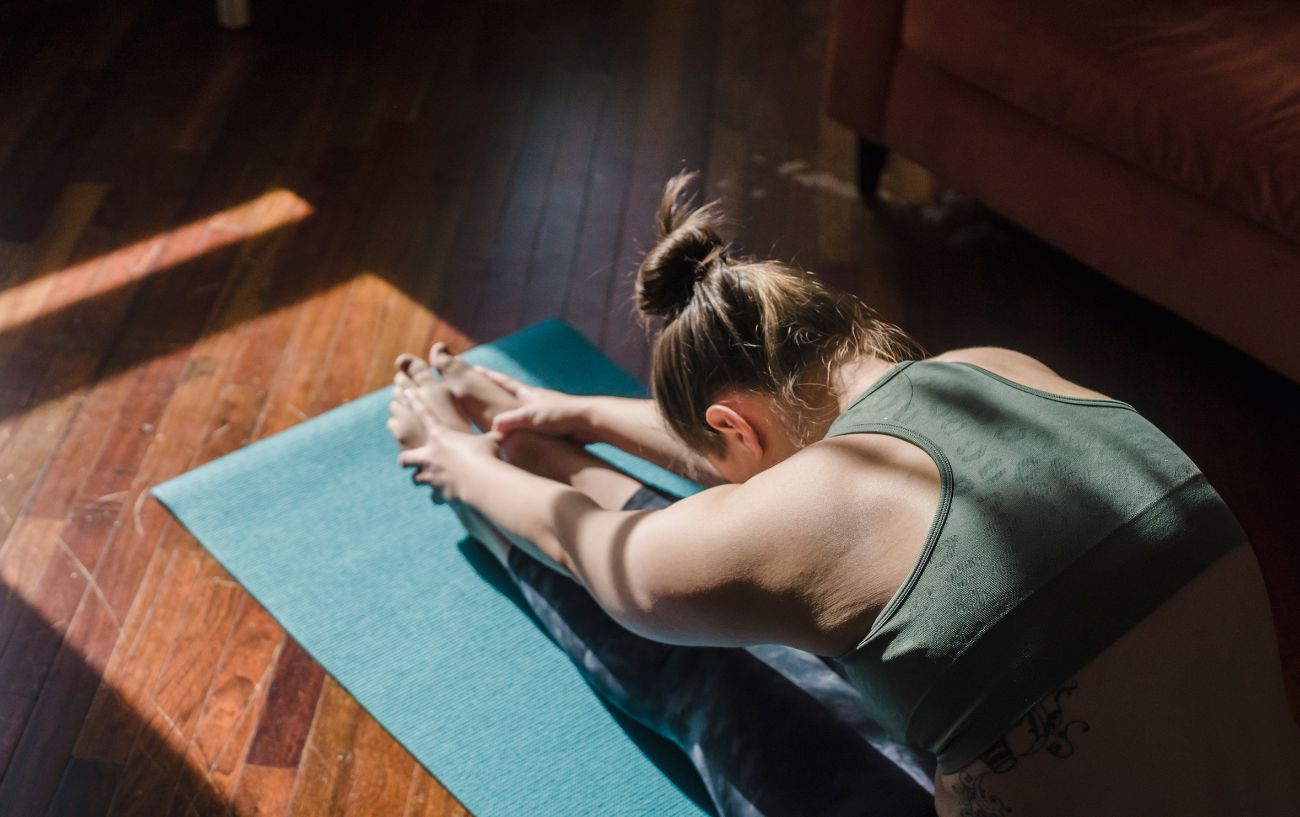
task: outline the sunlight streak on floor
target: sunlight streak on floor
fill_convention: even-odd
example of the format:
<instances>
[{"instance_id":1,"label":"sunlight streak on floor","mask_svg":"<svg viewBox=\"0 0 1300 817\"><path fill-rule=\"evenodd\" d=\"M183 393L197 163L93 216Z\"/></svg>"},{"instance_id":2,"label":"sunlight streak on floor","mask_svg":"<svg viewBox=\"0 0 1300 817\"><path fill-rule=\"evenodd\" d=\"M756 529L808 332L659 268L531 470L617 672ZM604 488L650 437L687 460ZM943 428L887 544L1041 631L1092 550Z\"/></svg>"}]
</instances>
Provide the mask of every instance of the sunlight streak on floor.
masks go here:
<instances>
[{"instance_id":1,"label":"sunlight streak on floor","mask_svg":"<svg viewBox=\"0 0 1300 817\"><path fill-rule=\"evenodd\" d=\"M0 333L43 318L60 310L102 295L116 288L231 244L247 240L307 217L314 211L311 205L290 190L273 189L255 199L108 253L59 270L47 273L0 293Z\"/></svg>"}]
</instances>

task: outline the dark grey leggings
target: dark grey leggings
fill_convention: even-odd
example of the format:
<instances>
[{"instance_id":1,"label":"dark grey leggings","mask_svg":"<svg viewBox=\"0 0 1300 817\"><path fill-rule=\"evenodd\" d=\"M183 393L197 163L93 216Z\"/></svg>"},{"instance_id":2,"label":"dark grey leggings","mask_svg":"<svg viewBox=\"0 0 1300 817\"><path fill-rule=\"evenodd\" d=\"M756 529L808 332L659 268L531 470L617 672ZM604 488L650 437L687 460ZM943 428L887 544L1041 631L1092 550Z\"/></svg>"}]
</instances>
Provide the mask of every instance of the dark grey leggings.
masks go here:
<instances>
[{"instance_id":1,"label":"dark grey leggings","mask_svg":"<svg viewBox=\"0 0 1300 817\"><path fill-rule=\"evenodd\" d=\"M934 816L931 788L934 762L888 739L866 715L860 695L820 657L787 647L763 646L744 649L673 646L647 640L618 625L598 605L585 588L514 548L508 558L511 575L539 620L597 692L612 705L681 748L697 770L720 816L775 817L790 815L878 815L882 817ZM627 510L664 507L673 500L645 487L624 506Z\"/></svg>"}]
</instances>

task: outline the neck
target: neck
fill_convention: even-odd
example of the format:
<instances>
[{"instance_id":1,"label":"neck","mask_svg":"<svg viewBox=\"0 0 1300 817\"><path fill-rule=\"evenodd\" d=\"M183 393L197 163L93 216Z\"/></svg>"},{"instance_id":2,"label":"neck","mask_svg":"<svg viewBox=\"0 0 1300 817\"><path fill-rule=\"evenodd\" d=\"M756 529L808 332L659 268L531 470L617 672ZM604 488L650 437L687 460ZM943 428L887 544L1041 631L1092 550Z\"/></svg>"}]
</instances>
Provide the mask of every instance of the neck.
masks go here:
<instances>
[{"instance_id":1,"label":"neck","mask_svg":"<svg viewBox=\"0 0 1300 817\"><path fill-rule=\"evenodd\" d=\"M811 415L802 418L807 425L802 431L791 436L793 446L790 453L822 438L835 419L846 410L859 397L885 374L894 364L872 354L865 354L839 365L829 374L829 382L823 380L816 392L819 396L815 401L816 407Z\"/></svg>"},{"instance_id":2,"label":"neck","mask_svg":"<svg viewBox=\"0 0 1300 817\"><path fill-rule=\"evenodd\" d=\"M884 375L894 364L880 358L872 354L866 354L841 364L832 374L831 381L838 413L847 410L851 404Z\"/></svg>"}]
</instances>

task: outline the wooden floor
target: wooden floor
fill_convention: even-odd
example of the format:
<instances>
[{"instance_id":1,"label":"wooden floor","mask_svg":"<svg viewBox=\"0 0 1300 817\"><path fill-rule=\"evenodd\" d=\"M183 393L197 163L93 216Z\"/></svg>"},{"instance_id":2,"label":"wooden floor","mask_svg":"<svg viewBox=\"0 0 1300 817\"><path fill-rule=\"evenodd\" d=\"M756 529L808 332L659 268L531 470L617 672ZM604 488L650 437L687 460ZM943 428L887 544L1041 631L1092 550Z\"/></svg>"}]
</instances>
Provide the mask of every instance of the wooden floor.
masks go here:
<instances>
[{"instance_id":1,"label":"wooden floor","mask_svg":"<svg viewBox=\"0 0 1300 817\"><path fill-rule=\"evenodd\" d=\"M825 2L333 2L254 0L254 29L236 34L215 29L209 3L137 0L108 3L20 1L0 6L0 696L0 815L456 815L465 811L149 498L148 487L385 384L393 355L445 338L458 350L551 315L567 319L635 373L645 374L647 344L630 318L628 273L649 241L659 187L680 166L698 168L735 218L741 246L798 260L904 323L934 352L965 345L1002 344L1035 354L1073 379L1132 402L1190 452L1241 517L1268 572L1294 700L1300 700L1300 562L1290 521L1297 504L1297 387L957 197L864 210L852 195L853 139L819 114ZM925 186L913 167L895 161L886 184L910 195Z\"/></svg>"}]
</instances>

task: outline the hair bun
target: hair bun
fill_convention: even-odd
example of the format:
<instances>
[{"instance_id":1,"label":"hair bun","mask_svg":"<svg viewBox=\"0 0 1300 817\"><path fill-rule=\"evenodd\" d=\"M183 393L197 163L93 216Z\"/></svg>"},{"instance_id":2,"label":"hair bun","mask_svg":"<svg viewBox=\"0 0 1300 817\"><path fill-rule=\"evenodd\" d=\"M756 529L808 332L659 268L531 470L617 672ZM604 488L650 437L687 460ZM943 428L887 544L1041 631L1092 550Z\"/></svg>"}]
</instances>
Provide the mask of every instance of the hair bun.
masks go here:
<instances>
[{"instance_id":1,"label":"hair bun","mask_svg":"<svg viewBox=\"0 0 1300 817\"><path fill-rule=\"evenodd\" d=\"M672 320L690 303L698 283L706 278L714 263L726 259L727 245L718 234L724 220L718 202L710 202L697 208L693 207L694 197L685 195L687 188L698 176L698 172L682 172L670 179L665 188L657 216L659 241L644 257L639 268L636 289L637 307L643 318L654 316Z\"/></svg>"}]
</instances>

